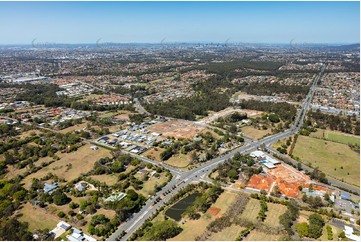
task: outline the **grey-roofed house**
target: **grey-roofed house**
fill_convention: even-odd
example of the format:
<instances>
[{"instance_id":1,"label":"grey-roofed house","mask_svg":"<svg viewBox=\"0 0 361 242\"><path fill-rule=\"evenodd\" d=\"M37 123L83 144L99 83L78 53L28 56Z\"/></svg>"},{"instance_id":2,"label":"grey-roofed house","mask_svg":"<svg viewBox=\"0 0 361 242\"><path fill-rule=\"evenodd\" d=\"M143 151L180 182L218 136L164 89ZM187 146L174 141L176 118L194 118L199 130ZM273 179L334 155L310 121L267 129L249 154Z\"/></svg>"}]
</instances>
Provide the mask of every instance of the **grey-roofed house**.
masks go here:
<instances>
[{"instance_id":1,"label":"grey-roofed house","mask_svg":"<svg viewBox=\"0 0 361 242\"><path fill-rule=\"evenodd\" d=\"M47 193L51 195L58 187L58 184L56 183L45 183L44 186L44 193Z\"/></svg>"},{"instance_id":2,"label":"grey-roofed house","mask_svg":"<svg viewBox=\"0 0 361 242\"><path fill-rule=\"evenodd\" d=\"M351 199L350 194L342 191L341 190L340 195L341 199L350 201Z\"/></svg>"}]
</instances>

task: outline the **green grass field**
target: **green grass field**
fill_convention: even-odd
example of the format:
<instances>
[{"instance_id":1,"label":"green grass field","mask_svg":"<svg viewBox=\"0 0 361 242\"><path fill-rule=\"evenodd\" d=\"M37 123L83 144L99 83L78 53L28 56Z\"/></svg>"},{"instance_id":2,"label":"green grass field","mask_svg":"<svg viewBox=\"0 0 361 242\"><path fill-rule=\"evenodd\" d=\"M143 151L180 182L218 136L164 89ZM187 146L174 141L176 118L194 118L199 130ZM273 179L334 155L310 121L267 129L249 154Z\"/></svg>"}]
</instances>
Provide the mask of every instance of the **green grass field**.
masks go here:
<instances>
[{"instance_id":1,"label":"green grass field","mask_svg":"<svg viewBox=\"0 0 361 242\"><path fill-rule=\"evenodd\" d=\"M318 130L310 135L311 137L322 138L331 141L333 141L345 144L355 144L360 145L360 137L355 135L347 134L341 132L328 130L320 129L318 129Z\"/></svg>"},{"instance_id":2,"label":"green grass field","mask_svg":"<svg viewBox=\"0 0 361 242\"><path fill-rule=\"evenodd\" d=\"M295 156L299 157L303 161L311 162L313 167L319 167L321 171L350 183L359 186L360 174L360 154L356 152L351 150L346 144L342 144L334 142L327 141L315 138L299 135L293 154Z\"/></svg>"}]
</instances>

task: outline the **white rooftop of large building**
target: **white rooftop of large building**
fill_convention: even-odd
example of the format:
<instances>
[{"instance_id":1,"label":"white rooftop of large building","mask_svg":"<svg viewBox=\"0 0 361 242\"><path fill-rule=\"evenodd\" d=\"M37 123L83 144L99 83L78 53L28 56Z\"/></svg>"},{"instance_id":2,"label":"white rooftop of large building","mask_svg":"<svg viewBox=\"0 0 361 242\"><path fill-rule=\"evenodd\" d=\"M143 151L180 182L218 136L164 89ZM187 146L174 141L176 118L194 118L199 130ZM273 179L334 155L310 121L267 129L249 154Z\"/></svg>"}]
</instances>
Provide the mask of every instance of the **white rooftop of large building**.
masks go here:
<instances>
[{"instance_id":1,"label":"white rooftop of large building","mask_svg":"<svg viewBox=\"0 0 361 242\"><path fill-rule=\"evenodd\" d=\"M255 151L254 151L250 153L250 156L253 157L264 157L265 156L263 152L261 151L257 151L259 150Z\"/></svg>"}]
</instances>

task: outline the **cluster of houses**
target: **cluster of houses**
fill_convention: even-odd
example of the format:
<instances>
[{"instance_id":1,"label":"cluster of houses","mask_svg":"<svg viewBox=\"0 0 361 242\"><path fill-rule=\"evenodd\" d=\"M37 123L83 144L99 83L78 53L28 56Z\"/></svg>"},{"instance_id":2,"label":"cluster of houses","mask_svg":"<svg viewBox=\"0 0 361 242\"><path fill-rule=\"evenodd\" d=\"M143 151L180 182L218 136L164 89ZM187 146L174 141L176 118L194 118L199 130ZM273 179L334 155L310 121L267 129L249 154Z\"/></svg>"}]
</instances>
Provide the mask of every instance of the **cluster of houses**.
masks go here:
<instances>
[{"instance_id":1,"label":"cluster of houses","mask_svg":"<svg viewBox=\"0 0 361 242\"><path fill-rule=\"evenodd\" d=\"M339 114L340 112L345 115L349 115L350 116L355 115L359 116L360 112L360 74L355 72L339 72L337 73L329 73L324 75L321 80L320 87L316 89L316 91L312 103L312 109L316 110L318 109L322 112L334 114Z\"/></svg>"},{"instance_id":2,"label":"cluster of houses","mask_svg":"<svg viewBox=\"0 0 361 242\"><path fill-rule=\"evenodd\" d=\"M57 238L66 232L70 230L72 230L71 232L73 233L66 235L66 238L70 241L89 241L94 242L97 240L92 237L86 234L82 231L78 229L63 221L60 221L55 228L51 231L50 232L54 237L55 240ZM35 239L37 238L35 237L34 237Z\"/></svg>"},{"instance_id":3,"label":"cluster of houses","mask_svg":"<svg viewBox=\"0 0 361 242\"><path fill-rule=\"evenodd\" d=\"M131 104L132 102L133 101L129 99L129 97L121 95L116 94L113 94L109 95L103 95L99 97L98 97L88 100L98 105L104 106L113 105L122 105Z\"/></svg>"},{"instance_id":4,"label":"cluster of houses","mask_svg":"<svg viewBox=\"0 0 361 242\"><path fill-rule=\"evenodd\" d=\"M14 125L18 123L18 122L17 120L8 118L9 117L0 117L0 126L1 124Z\"/></svg>"},{"instance_id":5,"label":"cluster of houses","mask_svg":"<svg viewBox=\"0 0 361 242\"><path fill-rule=\"evenodd\" d=\"M18 117L20 119L24 122L28 122L31 117L32 119L37 118L43 120L43 123L39 123L39 126L45 126L47 123L51 126L55 126L59 124L70 120L74 120L84 118L90 116L91 113L87 111L82 111L69 108L57 107L59 108L47 108L38 110L34 110L30 113L31 112L23 113L19 114Z\"/></svg>"},{"instance_id":6,"label":"cluster of houses","mask_svg":"<svg viewBox=\"0 0 361 242\"><path fill-rule=\"evenodd\" d=\"M75 81L75 82L67 84L59 85L60 88L64 89L64 91L59 91L55 93L59 96L61 96L76 97L87 94L90 94L95 89L91 85L86 83Z\"/></svg>"},{"instance_id":7,"label":"cluster of houses","mask_svg":"<svg viewBox=\"0 0 361 242\"><path fill-rule=\"evenodd\" d=\"M126 130L122 130L120 131L112 134L112 135L126 141L130 141L139 143L143 143L149 146L150 146L156 141L159 134L156 133L151 135L151 136L146 135L143 133L149 133L149 131L145 131L145 129L142 133L144 134L140 134L133 132L128 131Z\"/></svg>"},{"instance_id":8,"label":"cluster of houses","mask_svg":"<svg viewBox=\"0 0 361 242\"><path fill-rule=\"evenodd\" d=\"M124 141L122 142L118 139L117 138L111 139L107 136L103 136L96 141L97 142L101 145L108 145L113 147L117 144L119 144L120 148L124 149L126 151L136 154L140 154L146 151L147 149L145 146L135 145L131 143L125 142ZM97 149L96 146L92 147L92 149L95 150Z\"/></svg>"},{"instance_id":9,"label":"cluster of houses","mask_svg":"<svg viewBox=\"0 0 361 242\"><path fill-rule=\"evenodd\" d=\"M65 110L58 115L57 118L50 121L50 125L54 126L58 124L66 121L79 119L84 118L91 115L89 114L91 113L87 112L73 109L67 109L69 110Z\"/></svg>"}]
</instances>

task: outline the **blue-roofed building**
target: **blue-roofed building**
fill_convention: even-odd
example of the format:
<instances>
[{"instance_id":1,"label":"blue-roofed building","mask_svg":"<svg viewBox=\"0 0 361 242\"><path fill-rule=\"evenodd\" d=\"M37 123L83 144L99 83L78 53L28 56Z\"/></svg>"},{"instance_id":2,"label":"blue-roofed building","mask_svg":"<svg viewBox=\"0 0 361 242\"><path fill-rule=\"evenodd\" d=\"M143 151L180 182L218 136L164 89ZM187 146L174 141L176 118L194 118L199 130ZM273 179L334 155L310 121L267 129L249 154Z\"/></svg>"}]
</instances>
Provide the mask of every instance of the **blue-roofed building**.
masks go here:
<instances>
[{"instance_id":1,"label":"blue-roofed building","mask_svg":"<svg viewBox=\"0 0 361 242\"><path fill-rule=\"evenodd\" d=\"M58 187L58 184L56 183L45 183L44 186L44 193L47 193L51 195Z\"/></svg>"},{"instance_id":2,"label":"blue-roofed building","mask_svg":"<svg viewBox=\"0 0 361 242\"><path fill-rule=\"evenodd\" d=\"M351 201L351 199L350 194L342 191L341 190L340 195L341 199L349 201Z\"/></svg>"}]
</instances>

